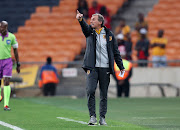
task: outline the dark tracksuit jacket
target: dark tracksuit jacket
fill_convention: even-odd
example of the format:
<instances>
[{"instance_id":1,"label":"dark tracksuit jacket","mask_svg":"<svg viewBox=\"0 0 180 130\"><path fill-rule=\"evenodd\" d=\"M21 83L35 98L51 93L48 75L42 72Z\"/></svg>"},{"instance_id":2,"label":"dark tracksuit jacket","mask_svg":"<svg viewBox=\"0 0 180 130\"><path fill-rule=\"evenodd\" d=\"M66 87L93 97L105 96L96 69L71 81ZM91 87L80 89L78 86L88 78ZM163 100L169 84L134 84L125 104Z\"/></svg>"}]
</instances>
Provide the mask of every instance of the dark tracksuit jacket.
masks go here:
<instances>
[{"instance_id":1,"label":"dark tracksuit jacket","mask_svg":"<svg viewBox=\"0 0 180 130\"><path fill-rule=\"evenodd\" d=\"M96 35L95 30L93 30L91 26L87 24L83 19L80 23L82 30L86 38L86 49L83 63L82 67L87 73L87 70L91 70L95 68L96 60ZM113 34L110 30L105 27L104 26L106 33L107 48L109 60L110 73L112 74L116 73L114 71L114 59L116 63L120 70L124 69L122 61L116 40Z\"/></svg>"}]
</instances>

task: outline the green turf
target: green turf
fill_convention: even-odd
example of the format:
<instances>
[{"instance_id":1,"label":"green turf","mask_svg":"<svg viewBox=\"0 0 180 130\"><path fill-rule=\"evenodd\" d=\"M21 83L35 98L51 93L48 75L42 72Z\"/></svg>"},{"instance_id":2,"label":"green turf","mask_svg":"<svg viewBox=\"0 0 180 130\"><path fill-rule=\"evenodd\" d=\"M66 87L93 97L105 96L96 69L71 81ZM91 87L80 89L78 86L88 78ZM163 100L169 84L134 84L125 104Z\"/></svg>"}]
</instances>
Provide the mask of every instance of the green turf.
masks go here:
<instances>
[{"instance_id":1,"label":"green turf","mask_svg":"<svg viewBox=\"0 0 180 130\"><path fill-rule=\"evenodd\" d=\"M141 130L148 129L154 129L169 130L176 129L174 130L180 129L180 98L136 98L124 99L126 98L118 99L108 99L108 111L106 119L108 126L89 126L73 122L69 122L64 120L58 119L55 117L63 117L72 119L80 121L88 122L89 119L87 105L87 99L74 99L59 97L43 97L39 98L28 98L10 99L11 111L3 111L3 102L0 103L0 121L2 121L19 127L25 129L33 129L31 130L38 129L71 129L112 129L131 130L138 129L136 130L143 129ZM8 129L5 127L0 125L0 129ZM97 99L96 105L99 106L99 100ZM96 109L98 117L98 106Z\"/></svg>"}]
</instances>

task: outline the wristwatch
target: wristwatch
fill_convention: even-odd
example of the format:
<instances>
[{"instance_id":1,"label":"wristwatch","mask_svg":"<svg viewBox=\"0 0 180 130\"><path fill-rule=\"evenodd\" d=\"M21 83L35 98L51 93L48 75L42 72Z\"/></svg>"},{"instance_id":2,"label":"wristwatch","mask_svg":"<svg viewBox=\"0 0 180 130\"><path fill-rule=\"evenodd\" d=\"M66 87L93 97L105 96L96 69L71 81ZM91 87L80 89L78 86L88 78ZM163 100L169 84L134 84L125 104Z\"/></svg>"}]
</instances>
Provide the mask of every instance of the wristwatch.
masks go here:
<instances>
[{"instance_id":1,"label":"wristwatch","mask_svg":"<svg viewBox=\"0 0 180 130\"><path fill-rule=\"evenodd\" d=\"M20 67L20 62L17 62L17 67Z\"/></svg>"}]
</instances>

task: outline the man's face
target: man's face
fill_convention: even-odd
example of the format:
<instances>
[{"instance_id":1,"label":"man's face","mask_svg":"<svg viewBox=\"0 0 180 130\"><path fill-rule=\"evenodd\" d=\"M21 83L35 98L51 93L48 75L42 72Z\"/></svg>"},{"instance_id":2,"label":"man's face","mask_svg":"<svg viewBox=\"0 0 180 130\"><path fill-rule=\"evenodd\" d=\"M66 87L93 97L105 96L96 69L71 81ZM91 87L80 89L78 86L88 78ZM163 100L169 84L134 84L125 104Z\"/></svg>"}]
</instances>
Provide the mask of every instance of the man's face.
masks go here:
<instances>
[{"instance_id":1,"label":"man's face","mask_svg":"<svg viewBox=\"0 0 180 130\"><path fill-rule=\"evenodd\" d=\"M163 37L164 32L161 30L158 32L158 37Z\"/></svg>"},{"instance_id":2,"label":"man's face","mask_svg":"<svg viewBox=\"0 0 180 130\"><path fill-rule=\"evenodd\" d=\"M3 34L7 31L7 25L5 25L2 23L0 23L0 33Z\"/></svg>"},{"instance_id":3,"label":"man's face","mask_svg":"<svg viewBox=\"0 0 180 130\"><path fill-rule=\"evenodd\" d=\"M101 27L102 22L99 22L98 19L98 15L94 15L96 16L92 16L90 22L90 23L92 27L92 28L97 29L99 27Z\"/></svg>"}]
</instances>

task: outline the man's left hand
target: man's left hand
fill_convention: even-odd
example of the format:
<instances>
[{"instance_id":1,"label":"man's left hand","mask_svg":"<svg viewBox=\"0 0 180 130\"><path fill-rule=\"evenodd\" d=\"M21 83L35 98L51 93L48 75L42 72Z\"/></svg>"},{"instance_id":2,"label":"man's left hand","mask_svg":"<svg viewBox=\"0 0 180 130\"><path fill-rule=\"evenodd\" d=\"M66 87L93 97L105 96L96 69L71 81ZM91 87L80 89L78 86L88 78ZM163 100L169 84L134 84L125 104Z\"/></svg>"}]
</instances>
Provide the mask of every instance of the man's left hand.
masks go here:
<instances>
[{"instance_id":1,"label":"man's left hand","mask_svg":"<svg viewBox=\"0 0 180 130\"><path fill-rule=\"evenodd\" d=\"M123 72L125 72L125 69L121 70L120 71L122 76Z\"/></svg>"},{"instance_id":2,"label":"man's left hand","mask_svg":"<svg viewBox=\"0 0 180 130\"><path fill-rule=\"evenodd\" d=\"M17 66L16 69L17 73L20 73L20 66Z\"/></svg>"},{"instance_id":3,"label":"man's left hand","mask_svg":"<svg viewBox=\"0 0 180 130\"><path fill-rule=\"evenodd\" d=\"M17 66L16 69L17 73L20 73L20 64L21 63L17 62Z\"/></svg>"}]
</instances>

